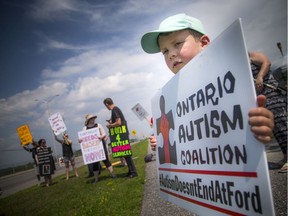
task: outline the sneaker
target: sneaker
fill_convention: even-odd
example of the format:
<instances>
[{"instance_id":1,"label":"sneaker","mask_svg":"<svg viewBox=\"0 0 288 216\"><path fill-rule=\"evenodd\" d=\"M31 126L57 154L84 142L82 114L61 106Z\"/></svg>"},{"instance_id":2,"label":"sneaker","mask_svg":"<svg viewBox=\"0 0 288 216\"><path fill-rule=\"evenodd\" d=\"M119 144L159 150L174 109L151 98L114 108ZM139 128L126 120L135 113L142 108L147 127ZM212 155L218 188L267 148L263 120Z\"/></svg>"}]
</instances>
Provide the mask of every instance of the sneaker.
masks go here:
<instances>
[{"instance_id":1,"label":"sneaker","mask_svg":"<svg viewBox=\"0 0 288 216\"><path fill-rule=\"evenodd\" d=\"M286 165L284 164L287 163L287 158L283 158L283 159L277 162L277 164L280 164L282 166Z\"/></svg>"},{"instance_id":2,"label":"sneaker","mask_svg":"<svg viewBox=\"0 0 288 216\"><path fill-rule=\"evenodd\" d=\"M138 175L138 174L132 174L127 177L132 178L139 176Z\"/></svg>"},{"instance_id":3,"label":"sneaker","mask_svg":"<svg viewBox=\"0 0 288 216\"><path fill-rule=\"evenodd\" d=\"M278 163L272 162L268 162L268 166L269 170L281 169L280 168L284 165L282 165Z\"/></svg>"},{"instance_id":4,"label":"sneaker","mask_svg":"<svg viewBox=\"0 0 288 216\"><path fill-rule=\"evenodd\" d=\"M285 163L282 167L278 172L281 173L287 173L288 171L288 163Z\"/></svg>"},{"instance_id":5,"label":"sneaker","mask_svg":"<svg viewBox=\"0 0 288 216\"><path fill-rule=\"evenodd\" d=\"M88 178L95 176L94 175L94 174L89 174L89 175L85 177Z\"/></svg>"}]
</instances>

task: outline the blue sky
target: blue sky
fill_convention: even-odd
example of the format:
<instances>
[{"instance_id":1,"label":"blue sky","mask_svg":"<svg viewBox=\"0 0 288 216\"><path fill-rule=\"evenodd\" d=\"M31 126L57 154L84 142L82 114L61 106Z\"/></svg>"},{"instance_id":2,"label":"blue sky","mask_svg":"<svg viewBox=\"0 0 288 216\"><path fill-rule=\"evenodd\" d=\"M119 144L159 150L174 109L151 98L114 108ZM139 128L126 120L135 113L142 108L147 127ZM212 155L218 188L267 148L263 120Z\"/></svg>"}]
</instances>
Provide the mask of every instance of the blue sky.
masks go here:
<instances>
[{"instance_id":1,"label":"blue sky","mask_svg":"<svg viewBox=\"0 0 288 216\"><path fill-rule=\"evenodd\" d=\"M19 164L31 160L31 156L20 147L16 128L24 124L28 124L35 139L45 138L52 148L56 147L56 152L61 155L61 146L53 141L47 118L50 113L59 112L64 118L68 131L74 142L73 146L75 150L80 148L77 142L77 132L82 129L84 122L84 116L89 113L96 114L98 123L105 125L105 120L110 118L110 113L104 106L102 102L104 98L111 97L122 110L127 119L130 130L136 130L136 136L141 137L147 136L151 131L147 122L139 120L131 110L133 106L139 103L151 114L151 97L174 75L167 69L161 54L148 55L142 49L140 43L141 36L148 31L156 29L164 18L179 13L185 13L201 20L212 41L238 17L242 18L244 32L248 50L255 50L263 52L270 58L273 63L272 68L277 66L284 60L275 44L281 41L284 54L287 55L287 0L281 0L221 0L217 1L211 0L196 1L184 0L180 1L174 0L145 1L137 0L110 1L82 0L0 0L0 69L1 73L0 86L0 168Z\"/></svg>"}]
</instances>

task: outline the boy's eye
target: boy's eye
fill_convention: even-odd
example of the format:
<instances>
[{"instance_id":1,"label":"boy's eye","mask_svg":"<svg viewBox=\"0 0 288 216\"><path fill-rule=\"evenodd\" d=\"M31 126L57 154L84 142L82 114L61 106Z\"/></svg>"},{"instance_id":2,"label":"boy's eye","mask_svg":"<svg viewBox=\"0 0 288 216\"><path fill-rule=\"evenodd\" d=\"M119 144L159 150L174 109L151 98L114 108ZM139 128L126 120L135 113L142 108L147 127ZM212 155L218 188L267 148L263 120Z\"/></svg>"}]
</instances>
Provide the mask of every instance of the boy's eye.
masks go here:
<instances>
[{"instance_id":1,"label":"boy's eye","mask_svg":"<svg viewBox=\"0 0 288 216\"><path fill-rule=\"evenodd\" d=\"M176 42L175 45L177 47L183 43L182 41L180 42Z\"/></svg>"},{"instance_id":2,"label":"boy's eye","mask_svg":"<svg viewBox=\"0 0 288 216\"><path fill-rule=\"evenodd\" d=\"M164 55L168 53L168 50L163 50L162 53Z\"/></svg>"}]
</instances>

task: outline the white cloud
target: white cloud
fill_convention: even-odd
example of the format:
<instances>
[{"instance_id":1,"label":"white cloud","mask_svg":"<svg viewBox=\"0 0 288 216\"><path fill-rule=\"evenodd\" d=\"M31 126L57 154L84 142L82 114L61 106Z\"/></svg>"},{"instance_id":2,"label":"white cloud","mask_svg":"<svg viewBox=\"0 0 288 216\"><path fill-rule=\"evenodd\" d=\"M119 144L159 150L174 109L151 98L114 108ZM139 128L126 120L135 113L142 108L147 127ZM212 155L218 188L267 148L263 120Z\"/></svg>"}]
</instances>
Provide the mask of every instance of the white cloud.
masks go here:
<instances>
[{"instance_id":1,"label":"white cloud","mask_svg":"<svg viewBox=\"0 0 288 216\"><path fill-rule=\"evenodd\" d=\"M68 12L75 12L80 10L81 8L78 7L79 5L77 0L60 0L62 1L55 0L51 0L47 1L43 0L38 0L32 5L30 7L29 15L33 18L37 20L53 20L62 18L66 17L67 19Z\"/></svg>"}]
</instances>

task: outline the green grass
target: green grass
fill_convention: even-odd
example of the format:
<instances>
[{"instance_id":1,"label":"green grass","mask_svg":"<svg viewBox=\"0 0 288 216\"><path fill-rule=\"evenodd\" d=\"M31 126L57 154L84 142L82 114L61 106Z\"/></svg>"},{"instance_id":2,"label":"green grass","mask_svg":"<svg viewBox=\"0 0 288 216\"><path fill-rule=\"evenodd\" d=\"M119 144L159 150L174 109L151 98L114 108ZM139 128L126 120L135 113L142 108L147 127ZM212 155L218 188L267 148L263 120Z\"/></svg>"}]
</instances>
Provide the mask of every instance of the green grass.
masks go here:
<instances>
[{"instance_id":1,"label":"green grass","mask_svg":"<svg viewBox=\"0 0 288 216\"><path fill-rule=\"evenodd\" d=\"M14 215L42 215L55 215L68 216L79 215L112 216L116 215L135 216L140 215L144 189L145 179L145 163L143 159L147 152L148 140L144 140L132 146L134 162L138 172L138 177L130 179L125 176L128 171L127 167L114 166L114 171L118 178L112 179L107 169L103 170L99 177L99 181L94 185L90 183L90 179L85 179L88 170L86 165L78 168L80 178L73 177L66 182L64 174L54 178L53 179L54 184L49 187L34 186L7 197L0 199L0 215L4 214L5 216ZM118 161L120 159L112 159L112 162Z\"/></svg>"}]
</instances>

